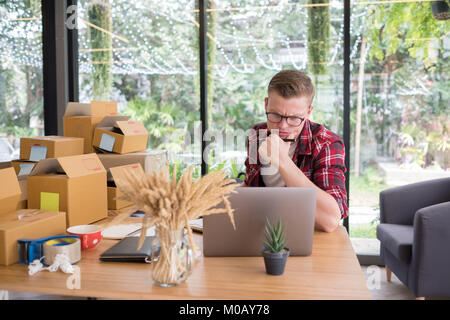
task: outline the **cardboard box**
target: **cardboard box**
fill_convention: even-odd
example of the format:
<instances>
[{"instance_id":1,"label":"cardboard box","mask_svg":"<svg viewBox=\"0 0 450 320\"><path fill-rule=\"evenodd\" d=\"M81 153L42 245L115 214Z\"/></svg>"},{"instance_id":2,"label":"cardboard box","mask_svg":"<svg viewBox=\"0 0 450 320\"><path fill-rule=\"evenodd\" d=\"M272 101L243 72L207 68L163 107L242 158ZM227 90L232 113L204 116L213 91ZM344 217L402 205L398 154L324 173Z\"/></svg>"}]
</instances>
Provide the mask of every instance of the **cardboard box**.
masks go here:
<instances>
[{"instance_id":1,"label":"cardboard box","mask_svg":"<svg viewBox=\"0 0 450 320\"><path fill-rule=\"evenodd\" d=\"M0 217L5 214L15 211L18 203L21 197L21 191L17 177L14 170L11 166L10 168L2 169L0 171Z\"/></svg>"},{"instance_id":2,"label":"cardboard box","mask_svg":"<svg viewBox=\"0 0 450 320\"><path fill-rule=\"evenodd\" d=\"M114 181L108 181L108 209L117 210L133 205L134 203L122 200L118 200L117 197L120 197L122 194L116 182L116 181L122 177L124 170L133 170L136 174L141 175L145 174L139 162L134 164L124 165L125 166L112 167L109 171Z\"/></svg>"},{"instance_id":3,"label":"cardboard box","mask_svg":"<svg viewBox=\"0 0 450 320\"><path fill-rule=\"evenodd\" d=\"M111 152L121 154L143 151L146 149L148 140L148 132L140 121L128 121L129 117L125 116L107 116L97 126L94 131L93 142L93 146L103 152Z\"/></svg>"},{"instance_id":4,"label":"cardboard box","mask_svg":"<svg viewBox=\"0 0 450 320\"><path fill-rule=\"evenodd\" d=\"M27 186L27 179L26 181L27 176L33 169L36 162L16 160L10 162L12 167L15 171L21 192L20 198L16 208L17 210L22 209L27 209L27 201L28 197ZM22 168L21 165L26 164Z\"/></svg>"},{"instance_id":5,"label":"cardboard box","mask_svg":"<svg viewBox=\"0 0 450 320\"><path fill-rule=\"evenodd\" d=\"M66 217L64 212L52 212L37 210L16 210L20 203L22 198L26 197L26 180L18 181L14 169L12 167L0 170L0 261L0 265L8 265L18 262L18 257L17 240L23 238L38 238L66 233Z\"/></svg>"},{"instance_id":6,"label":"cardboard box","mask_svg":"<svg viewBox=\"0 0 450 320\"><path fill-rule=\"evenodd\" d=\"M21 190L21 195L19 199L19 201L16 208L18 210L23 209L27 209L28 207L27 200L28 202L28 194L27 181L26 177L22 178L18 178L19 180L18 179L19 186Z\"/></svg>"},{"instance_id":7,"label":"cardboard box","mask_svg":"<svg viewBox=\"0 0 450 320\"><path fill-rule=\"evenodd\" d=\"M26 179L20 179L16 176L12 176L12 173L15 173L13 168L10 166L9 170L3 169L0 170L0 181L2 181L0 188L0 213L7 213L11 211L27 208L27 184ZM14 202L17 204L14 207Z\"/></svg>"},{"instance_id":8,"label":"cardboard box","mask_svg":"<svg viewBox=\"0 0 450 320\"><path fill-rule=\"evenodd\" d=\"M92 146L92 139L95 127L106 116L117 115L117 103L110 101L92 101L88 104L84 103L70 102L67 105L63 119L63 126L64 136L73 137L79 137L84 138L84 153L86 154L96 152Z\"/></svg>"},{"instance_id":9,"label":"cardboard box","mask_svg":"<svg viewBox=\"0 0 450 320\"><path fill-rule=\"evenodd\" d=\"M130 206L134 204L132 203L127 201L121 200L117 200L116 198L121 196L122 194L118 188L114 185L110 187L110 183L108 183L107 193L108 197L108 209L111 210L119 210Z\"/></svg>"},{"instance_id":10,"label":"cardboard box","mask_svg":"<svg viewBox=\"0 0 450 320\"><path fill-rule=\"evenodd\" d=\"M87 154L82 155L41 160L35 167L27 178L28 188L28 209L35 209L57 211L66 211L67 226L88 224L102 219L107 217L107 195L106 172L104 168L96 154Z\"/></svg>"},{"instance_id":11,"label":"cardboard box","mask_svg":"<svg viewBox=\"0 0 450 320\"><path fill-rule=\"evenodd\" d=\"M114 181L110 171L111 168L121 166L139 163L143 169L145 173L155 170L161 173L161 170L165 170L168 172L169 168L167 150L145 150L147 151L125 154L111 154L107 153L103 154L97 154L100 160L108 173L108 181Z\"/></svg>"},{"instance_id":12,"label":"cardboard box","mask_svg":"<svg viewBox=\"0 0 450 320\"><path fill-rule=\"evenodd\" d=\"M65 234L66 228L66 216L65 212L56 212L36 210L30 210L27 209L10 212L6 214L0 215L0 265L10 265L19 262L17 240L23 238L34 239L56 235Z\"/></svg>"},{"instance_id":13,"label":"cardboard box","mask_svg":"<svg viewBox=\"0 0 450 320\"><path fill-rule=\"evenodd\" d=\"M11 161L8 161L4 162L0 162L0 169L3 169L12 167Z\"/></svg>"},{"instance_id":14,"label":"cardboard box","mask_svg":"<svg viewBox=\"0 0 450 320\"><path fill-rule=\"evenodd\" d=\"M20 160L27 160L37 162L42 159L53 158L76 155L83 154L84 139L76 137L50 136L42 136L44 137L21 138L20 143Z\"/></svg>"}]
</instances>

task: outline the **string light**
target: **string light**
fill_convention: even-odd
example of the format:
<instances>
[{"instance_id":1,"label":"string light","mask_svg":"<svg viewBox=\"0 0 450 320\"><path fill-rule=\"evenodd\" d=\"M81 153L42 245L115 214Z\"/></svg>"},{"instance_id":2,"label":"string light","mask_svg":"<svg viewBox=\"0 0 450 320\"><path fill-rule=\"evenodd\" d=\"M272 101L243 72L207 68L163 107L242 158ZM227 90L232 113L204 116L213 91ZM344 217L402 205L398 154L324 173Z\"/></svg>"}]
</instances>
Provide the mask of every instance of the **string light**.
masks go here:
<instances>
[{"instance_id":1,"label":"string light","mask_svg":"<svg viewBox=\"0 0 450 320\"><path fill-rule=\"evenodd\" d=\"M23 65L35 68L42 68L42 47L41 38L42 30L40 10L33 11L32 9L27 7L23 1L6 1L0 8L0 60L3 66L16 66Z\"/></svg>"},{"instance_id":2,"label":"string light","mask_svg":"<svg viewBox=\"0 0 450 320\"><path fill-rule=\"evenodd\" d=\"M125 53L114 52L115 57L124 61L143 60L134 64L142 66L147 66L146 70L138 70L145 73L174 74L178 73L189 74L196 74L196 68L188 68L180 59L171 44L178 34L174 25L174 21L187 24L187 19L179 16L179 7L170 4L159 8L144 8L140 5L122 7L120 13L127 12L127 17L140 14L135 9L148 10L154 14L156 24L159 34L165 34L160 20L162 16L165 20L164 25L168 26L172 37L167 37L163 45L168 51L170 57L180 68L171 66L167 57L163 58L159 55L157 49L152 47L144 36L144 32L134 32L126 25L123 33L137 45L141 44L140 54L133 57L129 52ZM214 41L219 54L224 59L225 64L215 64L215 71L222 77L231 69L239 73L254 73L254 64L249 65L245 60L241 45L243 41L248 41L258 64L263 67L272 70L280 70L282 61L275 61L273 53L268 51L265 58L256 43L266 44L268 40L259 40L254 38L250 29L250 19L244 19L244 31L247 37L238 37L236 19L230 19L231 32L225 35L230 38L235 47L239 64L233 61L233 55L229 55L225 50L218 36L225 36L224 32L218 32ZM269 32L269 48L276 41L282 44L287 50L292 65L297 69L305 69L308 60L306 32L301 32L302 38L298 40L292 40L278 31L277 40L275 40L274 34L275 26L272 17L267 11L260 10L255 14L258 18L263 16L267 17L266 21ZM290 44L295 42L303 43L304 49L302 63L298 66ZM341 23L341 29L333 51L332 59L328 62L329 66L336 57L342 36L343 27ZM307 8L298 6L294 12L304 21L308 21ZM269 1L253 1L251 5L268 5ZM187 50L190 52L189 57L191 61L196 57L192 50ZM190 3L186 1L183 5ZM238 2L237 6L242 5Z\"/></svg>"},{"instance_id":3,"label":"string light","mask_svg":"<svg viewBox=\"0 0 450 320\"><path fill-rule=\"evenodd\" d=\"M136 50L128 50L124 47L125 43L116 37L112 38L112 61L92 62L88 35L89 27L80 20L78 24L79 30L79 59L80 74L92 73L94 63L111 63L112 73L125 74L158 74L169 75L173 74L194 75L198 72L198 49L194 47L196 34L194 0L182 0L170 2L161 2L148 6L143 2L133 2L117 1L111 2L111 11L114 33L130 42L127 46ZM254 73L256 66L277 71L288 62L297 69L305 69L308 63L308 49L307 32L298 32L301 27L306 28L308 21L307 7L302 5L292 5L284 0L277 6L272 6L269 0L251 0L247 1L217 1L217 22L220 26L213 37L217 51L214 72L220 76L226 76L231 70L238 73ZM21 1L8 1L2 4L0 15L0 26L1 30L0 45L3 65L26 65L42 69L42 29L40 12L34 12ZM360 50L361 38L366 26L368 6L352 6L351 12L352 22L351 26L352 46L350 57L352 65L360 62L355 58ZM339 23L339 30L331 40L336 42L330 51L330 58L326 63L329 67L336 63L343 65L342 53L343 23ZM297 15L300 26L295 34L277 27L286 20L283 17ZM329 6L333 21L343 21L343 8L339 1L331 1ZM87 20L88 1L82 0L78 2L78 16ZM255 30L263 19L269 31L259 40ZM243 8L247 6L261 8L257 10L233 10L225 14L227 8ZM143 11L152 18L139 24L134 21L143 16ZM276 43L280 44L279 49L285 49L286 55L279 51L279 59L273 49ZM151 25L160 42L156 43L147 28ZM303 49L302 54L294 53L294 47Z\"/></svg>"}]
</instances>

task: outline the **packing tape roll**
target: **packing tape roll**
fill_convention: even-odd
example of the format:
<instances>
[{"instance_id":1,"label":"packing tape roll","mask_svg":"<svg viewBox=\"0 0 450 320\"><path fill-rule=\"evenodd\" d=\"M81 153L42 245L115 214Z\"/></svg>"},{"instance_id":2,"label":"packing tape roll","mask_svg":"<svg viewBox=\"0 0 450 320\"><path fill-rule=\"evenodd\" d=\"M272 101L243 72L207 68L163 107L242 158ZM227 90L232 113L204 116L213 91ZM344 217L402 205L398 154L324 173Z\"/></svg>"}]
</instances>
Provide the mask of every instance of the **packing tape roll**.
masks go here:
<instances>
[{"instance_id":1,"label":"packing tape roll","mask_svg":"<svg viewBox=\"0 0 450 320\"><path fill-rule=\"evenodd\" d=\"M49 240L43 243L44 264L48 265L52 265L57 254L66 254L68 257L71 264L76 263L81 260L81 243L79 238L68 237L66 238L61 238Z\"/></svg>"}]
</instances>

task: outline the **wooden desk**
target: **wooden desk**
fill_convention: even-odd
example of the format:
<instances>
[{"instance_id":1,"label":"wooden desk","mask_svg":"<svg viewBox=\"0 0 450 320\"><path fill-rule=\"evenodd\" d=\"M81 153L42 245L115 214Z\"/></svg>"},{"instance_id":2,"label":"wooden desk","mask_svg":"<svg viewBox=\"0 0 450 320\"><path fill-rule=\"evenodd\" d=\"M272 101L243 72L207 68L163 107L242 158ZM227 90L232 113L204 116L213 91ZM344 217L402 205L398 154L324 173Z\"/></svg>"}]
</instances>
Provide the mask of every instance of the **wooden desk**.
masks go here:
<instances>
[{"instance_id":1,"label":"wooden desk","mask_svg":"<svg viewBox=\"0 0 450 320\"><path fill-rule=\"evenodd\" d=\"M45 270L29 277L27 265L17 264L6 267L0 265L0 290L7 290L62 295L122 299L285 299L372 299L364 277L345 228L340 226L334 233L315 232L314 237L313 254L308 257L288 257L285 273L281 276L271 276L266 274L262 257L214 257L200 258L195 266L191 275L184 284L173 288L164 288L153 285L151 277L151 264L101 262L98 258L101 253L118 241L104 239L96 248L82 252L82 259L79 263L81 278L81 289L68 289L66 283L70 275L59 271L52 273ZM195 241L201 246L203 236L197 235Z\"/></svg>"}]
</instances>

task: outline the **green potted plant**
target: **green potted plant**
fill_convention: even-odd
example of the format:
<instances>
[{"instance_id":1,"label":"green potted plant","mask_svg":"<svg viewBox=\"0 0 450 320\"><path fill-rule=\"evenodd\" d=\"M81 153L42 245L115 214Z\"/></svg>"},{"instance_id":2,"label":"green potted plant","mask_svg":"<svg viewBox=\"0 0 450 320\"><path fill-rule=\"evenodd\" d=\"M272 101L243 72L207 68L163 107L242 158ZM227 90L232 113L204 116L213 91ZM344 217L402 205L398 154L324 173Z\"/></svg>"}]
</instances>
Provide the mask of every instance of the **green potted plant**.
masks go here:
<instances>
[{"instance_id":1,"label":"green potted plant","mask_svg":"<svg viewBox=\"0 0 450 320\"><path fill-rule=\"evenodd\" d=\"M276 226L272 226L268 218L266 219L265 234L265 241L263 241L264 245L262 252L264 258L265 266L267 274L274 275L280 275L284 273L287 258L289 255L289 248L285 248L285 231L280 218Z\"/></svg>"}]
</instances>

